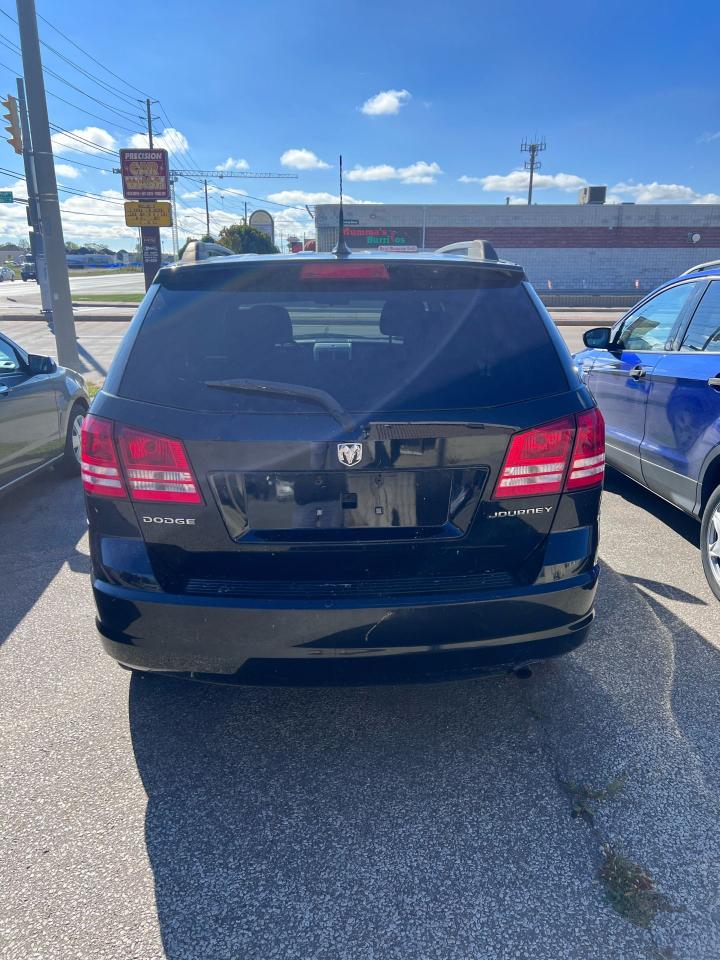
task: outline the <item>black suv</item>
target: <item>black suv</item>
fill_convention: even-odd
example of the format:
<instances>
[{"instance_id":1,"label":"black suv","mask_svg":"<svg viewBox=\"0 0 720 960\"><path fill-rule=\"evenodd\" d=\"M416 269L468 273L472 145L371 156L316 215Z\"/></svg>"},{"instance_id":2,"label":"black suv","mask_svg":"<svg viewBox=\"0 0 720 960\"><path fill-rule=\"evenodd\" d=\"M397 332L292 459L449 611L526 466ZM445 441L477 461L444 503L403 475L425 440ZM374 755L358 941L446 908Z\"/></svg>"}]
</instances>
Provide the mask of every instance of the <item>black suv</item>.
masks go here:
<instances>
[{"instance_id":1,"label":"black suv","mask_svg":"<svg viewBox=\"0 0 720 960\"><path fill-rule=\"evenodd\" d=\"M499 260L489 244L474 244L466 254L238 256L161 269L140 307L84 426L82 458L99 629L107 652L126 667L242 682L367 682L509 669L574 648L584 639L592 619L597 576L597 523L604 465L604 427L594 401L574 370L567 349L520 266Z\"/></svg>"}]
</instances>

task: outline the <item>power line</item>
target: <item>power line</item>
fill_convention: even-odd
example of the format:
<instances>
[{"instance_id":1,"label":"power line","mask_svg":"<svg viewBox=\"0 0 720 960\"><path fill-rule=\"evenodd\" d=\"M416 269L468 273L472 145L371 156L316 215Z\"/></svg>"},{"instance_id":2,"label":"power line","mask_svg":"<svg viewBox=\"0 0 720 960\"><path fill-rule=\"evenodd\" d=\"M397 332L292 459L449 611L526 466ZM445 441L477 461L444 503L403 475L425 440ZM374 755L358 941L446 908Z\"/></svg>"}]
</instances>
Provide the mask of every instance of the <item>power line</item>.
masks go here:
<instances>
[{"instance_id":1,"label":"power line","mask_svg":"<svg viewBox=\"0 0 720 960\"><path fill-rule=\"evenodd\" d=\"M77 71L96 83L107 92L126 102L135 109L135 101L124 94L119 92L115 87L88 71L66 56L44 40L40 39L41 44ZM17 25L18 21L4 10L0 8L0 12L8 19ZM64 36L61 31L43 17L39 17L59 33ZM84 53L101 66L104 66L80 47L77 47ZM78 46L69 37L64 38L75 46Z\"/></svg>"},{"instance_id":2,"label":"power line","mask_svg":"<svg viewBox=\"0 0 720 960\"><path fill-rule=\"evenodd\" d=\"M132 119L139 116L117 108L113 105L90 94L69 81L49 67L43 66L43 72L96 103L124 118L128 117ZM68 104L79 110L113 125L133 134L140 131L123 126L116 121L98 117L83 108L73 104ZM14 42L4 35L0 33L0 45L4 46L21 58L21 49ZM52 95L62 100L63 98L53 93Z\"/></svg>"},{"instance_id":3,"label":"power line","mask_svg":"<svg viewBox=\"0 0 720 960\"><path fill-rule=\"evenodd\" d=\"M78 105L70 102L52 91L47 90L47 95L51 96L80 111L88 116L112 126L118 129L134 134L140 132L118 124L115 120L97 115Z\"/></svg>"},{"instance_id":4,"label":"power line","mask_svg":"<svg viewBox=\"0 0 720 960\"><path fill-rule=\"evenodd\" d=\"M77 141L87 146L92 147L94 152L100 152L115 157L119 156L118 152L95 143L53 123L49 123L50 128L56 132L64 134Z\"/></svg>"},{"instance_id":5,"label":"power line","mask_svg":"<svg viewBox=\"0 0 720 960\"><path fill-rule=\"evenodd\" d=\"M64 39L95 63L126 86L142 94L143 97L147 97L147 94L111 70L104 64L85 50L85 49L69 37L50 21L39 13L38 18L49 26Z\"/></svg>"}]
</instances>

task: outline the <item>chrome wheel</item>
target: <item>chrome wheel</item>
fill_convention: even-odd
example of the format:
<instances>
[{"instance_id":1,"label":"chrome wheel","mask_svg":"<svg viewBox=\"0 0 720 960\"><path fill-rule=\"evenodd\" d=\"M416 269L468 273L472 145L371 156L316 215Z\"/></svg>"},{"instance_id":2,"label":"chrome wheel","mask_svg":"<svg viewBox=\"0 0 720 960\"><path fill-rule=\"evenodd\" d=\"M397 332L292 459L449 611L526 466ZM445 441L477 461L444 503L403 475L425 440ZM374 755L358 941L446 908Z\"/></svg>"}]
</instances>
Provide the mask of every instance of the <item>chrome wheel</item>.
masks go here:
<instances>
[{"instance_id":1,"label":"chrome wheel","mask_svg":"<svg viewBox=\"0 0 720 960\"><path fill-rule=\"evenodd\" d=\"M73 454L78 464L81 462L81 434L85 413L77 413L72 422L71 433L71 442Z\"/></svg>"},{"instance_id":2,"label":"chrome wheel","mask_svg":"<svg viewBox=\"0 0 720 960\"><path fill-rule=\"evenodd\" d=\"M718 585L720 585L720 505L718 505L714 511L707 526L706 535L706 549L709 567Z\"/></svg>"}]
</instances>

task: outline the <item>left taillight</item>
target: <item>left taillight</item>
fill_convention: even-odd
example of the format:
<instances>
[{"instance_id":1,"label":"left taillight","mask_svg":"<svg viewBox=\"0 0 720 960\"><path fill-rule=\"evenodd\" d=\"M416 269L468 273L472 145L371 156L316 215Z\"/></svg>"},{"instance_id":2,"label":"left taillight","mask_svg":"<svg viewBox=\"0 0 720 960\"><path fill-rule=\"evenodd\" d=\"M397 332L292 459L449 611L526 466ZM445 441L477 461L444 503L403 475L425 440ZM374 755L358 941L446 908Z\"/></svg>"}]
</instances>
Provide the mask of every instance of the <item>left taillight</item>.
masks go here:
<instances>
[{"instance_id":1,"label":"left taillight","mask_svg":"<svg viewBox=\"0 0 720 960\"><path fill-rule=\"evenodd\" d=\"M183 443L179 440L119 425L116 429L116 438L123 469L132 499L144 501L190 503L202 503L198 486L187 457Z\"/></svg>"},{"instance_id":2,"label":"left taillight","mask_svg":"<svg viewBox=\"0 0 720 960\"><path fill-rule=\"evenodd\" d=\"M201 495L183 444L180 440L131 428L100 417L89 415L84 420L82 432L82 480L86 492L101 496L124 498L129 494L132 500L143 501L189 503L202 503Z\"/></svg>"},{"instance_id":3,"label":"left taillight","mask_svg":"<svg viewBox=\"0 0 720 960\"><path fill-rule=\"evenodd\" d=\"M81 440L81 473L83 485L86 492L97 496L116 497L126 497L125 486L121 475L117 456L113 441L113 422L88 413L83 422Z\"/></svg>"}]
</instances>

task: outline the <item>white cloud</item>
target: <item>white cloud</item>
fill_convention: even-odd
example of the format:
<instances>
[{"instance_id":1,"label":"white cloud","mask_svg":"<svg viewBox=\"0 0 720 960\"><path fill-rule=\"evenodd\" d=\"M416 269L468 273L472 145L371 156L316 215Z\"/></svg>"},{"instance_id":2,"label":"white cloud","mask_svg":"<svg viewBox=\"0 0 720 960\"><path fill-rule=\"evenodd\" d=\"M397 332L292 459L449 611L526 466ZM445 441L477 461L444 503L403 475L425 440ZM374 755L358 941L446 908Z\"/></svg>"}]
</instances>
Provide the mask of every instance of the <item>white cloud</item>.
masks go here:
<instances>
[{"instance_id":1,"label":"white cloud","mask_svg":"<svg viewBox=\"0 0 720 960\"><path fill-rule=\"evenodd\" d=\"M477 183L482 185L483 192L502 192L508 194L527 191L529 184L529 172L524 170L516 170L506 175L491 175L480 177L462 175L458 181L465 184ZM587 179L578 176L564 173L558 173L553 175L545 174L535 174L533 182L535 189L557 189L569 192L575 191L587 184Z\"/></svg>"},{"instance_id":2,"label":"white cloud","mask_svg":"<svg viewBox=\"0 0 720 960\"><path fill-rule=\"evenodd\" d=\"M117 141L107 130L93 126L79 129L75 129L66 133L56 133L52 135L52 145L54 151L79 151L93 154L100 153L104 150L112 150L116 148ZM72 137L82 138L82 144Z\"/></svg>"},{"instance_id":3,"label":"white cloud","mask_svg":"<svg viewBox=\"0 0 720 960\"><path fill-rule=\"evenodd\" d=\"M268 194L267 199L278 203L302 207L307 205L339 203L339 195L335 195L328 192L310 192L299 190L284 190L274 193ZM378 201L356 199L344 193L344 202L350 204L372 204Z\"/></svg>"},{"instance_id":4,"label":"white cloud","mask_svg":"<svg viewBox=\"0 0 720 960\"><path fill-rule=\"evenodd\" d=\"M704 132L697 140L698 143L709 143L714 141L720 139L720 130L715 132Z\"/></svg>"},{"instance_id":5,"label":"white cloud","mask_svg":"<svg viewBox=\"0 0 720 960\"><path fill-rule=\"evenodd\" d=\"M400 108L406 104L411 98L410 92L406 89L398 90L392 90L382 91L366 100L360 108L361 112L369 116L394 115L399 113Z\"/></svg>"},{"instance_id":6,"label":"white cloud","mask_svg":"<svg viewBox=\"0 0 720 960\"><path fill-rule=\"evenodd\" d=\"M165 149L174 153L188 151L189 145L187 138L178 130L172 127L167 127L160 133L154 133L153 138L153 147L157 149ZM137 149L149 149L149 142L147 134L138 134L133 134L128 142L128 146Z\"/></svg>"},{"instance_id":7,"label":"white cloud","mask_svg":"<svg viewBox=\"0 0 720 960\"><path fill-rule=\"evenodd\" d=\"M245 170L249 169L249 163L245 158L235 159L232 157L228 157L222 164L216 165L215 169L219 171Z\"/></svg>"},{"instance_id":8,"label":"white cloud","mask_svg":"<svg viewBox=\"0 0 720 960\"><path fill-rule=\"evenodd\" d=\"M66 179L77 179L80 175L80 171L75 167L71 165L62 163L56 163L55 166L56 176Z\"/></svg>"},{"instance_id":9,"label":"white cloud","mask_svg":"<svg viewBox=\"0 0 720 960\"><path fill-rule=\"evenodd\" d=\"M424 161L418 161L408 166L397 168L388 164L382 164L364 167L357 165L351 170L346 173L346 180L356 182L363 182L397 180L406 184L423 184L434 183L437 175L442 174L440 166L435 162L428 163Z\"/></svg>"},{"instance_id":10,"label":"white cloud","mask_svg":"<svg viewBox=\"0 0 720 960\"><path fill-rule=\"evenodd\" d=\"M702 194L687 185L659 183L655 181L648 183L629 181L616 184L612 189L613 193L624 199L630 198L639 203L678 203L701 204L715 204L720 203L720 195L715 193L708 193Z\"/></svg>"},{"instance_id":11,"label":"white cloud","mask_svg":"<svg viewBox=\"0 0 720 960\"><path fill-rule=\"evenodd\" d=\"M305 148L293 148L285 151L280 158L280 163L284 166L302 170L325 169L329 169L331 165L322 160L312 151Z\"/></svg>"}]
</instances>

